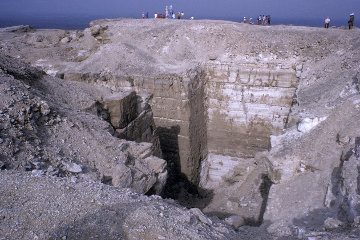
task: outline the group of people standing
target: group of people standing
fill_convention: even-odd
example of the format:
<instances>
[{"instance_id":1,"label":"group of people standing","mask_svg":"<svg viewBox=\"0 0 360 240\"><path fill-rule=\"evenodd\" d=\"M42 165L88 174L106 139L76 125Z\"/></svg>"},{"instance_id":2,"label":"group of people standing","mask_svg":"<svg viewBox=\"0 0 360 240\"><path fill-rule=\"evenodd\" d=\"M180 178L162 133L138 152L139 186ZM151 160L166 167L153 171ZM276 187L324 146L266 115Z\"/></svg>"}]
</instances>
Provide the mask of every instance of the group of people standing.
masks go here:
<instances>
[{"instance_id":1,"label":"group of people standing","mask_svg":"<svg viewBox=\"0 0 360 240\"><path fill-rule=\"evenodd\" d=\"M177 19L175 18L182 19L184 18L184 12L182 11L175 14L175 12L172 5L165 7L165 12L158 14L160 13L155 13L154 16L154 18L172 19ZM146 15L143 11L142 14L142 19L149 18L149 15L147 11ZM192 19L193 19L193 17L189 18Z\"/></svg>"},{"instance_id":2,"label":"group of people standing","mask_svg":"<svg viewBox=\"0 0 360 240\"><path fill-rule=\"evenodd\" d=\"M350 19L348 21L348 25L349 29L352 29L354 25L354 13L351 13L350 15ZM331 21L329 17L327 17L324 22L325 26L325 28L329 28L330 21Z\"/></svg>"},{"instance_id":3,"label":"group of people standing","mask_svg":"<svg viewBox=\"0 0 360 240\"><path fill-rule=\"evenodd\" d=\"M271 18L270 15L264 16L266 15L259 15L259 17L257 19L257 24L260 25L270 25ZM250 16L248 24L249 23L250 24L254 24L253 17L252 19ZM243 19L243 23L247 23L247 19L245 16Z\"/></svg>"}]
</instances>

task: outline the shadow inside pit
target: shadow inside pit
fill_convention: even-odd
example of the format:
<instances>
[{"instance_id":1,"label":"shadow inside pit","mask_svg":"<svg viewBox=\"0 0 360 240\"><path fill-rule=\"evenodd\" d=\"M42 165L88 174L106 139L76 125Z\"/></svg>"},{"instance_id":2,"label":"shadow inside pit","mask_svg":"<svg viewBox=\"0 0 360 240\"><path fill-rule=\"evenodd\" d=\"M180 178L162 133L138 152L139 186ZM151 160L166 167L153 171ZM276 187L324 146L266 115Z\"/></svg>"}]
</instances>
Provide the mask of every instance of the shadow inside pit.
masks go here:
<instances>
[{"instance_id":1,"label":"shadow inside pit","mask_svg":"<svg viewBox=\"0 0 360 240\"><path fill-rule=\"evenodd\" d=\"M66 225L58 227L54 233L52 234L51 239L76 239L80 240L97 239L128 239L128 232L124 230L127 217L134 213L137 209L136 205L132 203L122 203L109 206L103 207L95 212L90 213L84 216L84 217Z\"/></svg>"},{"instance_id":2,"label":"shadow inside pit","mask_svg":"<svg viewBox=\"0 0 360 240\"><path fill-rule=\"evenodd\" d=\"M321 231L324 227L324 223L327 218L332 218L337 219L345 223L348 223L349 217L346 211L346 198L344 202L344 197L341 192L342 184L342 174L343 160L347 161L352 155L352 151L345 154L341 162L339 167L335 167L332 172L331 179L331 186L332 184L331 192L336 198L330 201L328 208L324 208L316 209L312 211L306 216L302 218L298 218L293 220L293 225L300 227L309 231Z\"/></svg>"},{"instance_id":3,"label":"shadow inside pit","mask_svg":"<svg viewBox=\"0 0 360 240\"><path fill-rule=\"evenodd\" d=\"M263 222L263 218L265 213L268 199L268 194L269 196L270 189L273 183L270 179L268 175L264 174L262 176L262 182L259 188L260 193L262 198L263 199L261 204L260 213L258 219L254 221L254 220L251 219L247 220L246 221L248 225L256 226L260 226Z\"/></svg>"},{"instance_id":4,"label":"shadow inside pit","mask_svg":"<svg viewBox=\"0 0 360 240\"><path fill-rule=\"evenodd\" d=\"M161 149L163 153L163 158L167 161L168 179L166 184L161 195L164 198L171 198L176 200L182 205L189 208L204 208L211 200L213 196L212 191L205 190L190 182L187 178L181 171L181 165L179 152L179 148L178 135L180 132L180 126L176 125L169 128L163 127L158 127L156 130L160 140ZM154 194L150 190L147 194L148 195Z\"/></svg>"},{"instance_id":5,"label":"shadow inside pit","mask_svg":"<svg viewBox=\"0 0 360 240\"><path fill-rule=\"evenodd\" d=\"M262 182L260 186L259 185L259 189L262 199L261 206L259 215L257 219L252 218L254 217L249 218L245 218L245 225L246 225L250 227L259 227L264 225L264 221L263 217L265 213L268 200L268 196L270 191L270 189L273 183L270 179L268 175L264 174L260 177L262 178ZM208 214L211 216L216 216L220 218L220 219L224 219L235 214L225 212L217 211L213 211ZM270 224L271 223L266 223L265 226Z\"/></svg>"}]
</instances>

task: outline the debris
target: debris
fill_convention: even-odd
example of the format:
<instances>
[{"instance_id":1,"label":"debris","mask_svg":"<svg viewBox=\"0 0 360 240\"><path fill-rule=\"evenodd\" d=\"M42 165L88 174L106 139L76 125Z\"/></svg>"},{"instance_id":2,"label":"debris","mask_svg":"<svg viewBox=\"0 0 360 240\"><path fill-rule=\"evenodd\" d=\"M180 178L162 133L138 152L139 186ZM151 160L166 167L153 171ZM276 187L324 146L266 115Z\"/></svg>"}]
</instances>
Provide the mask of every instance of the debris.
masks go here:
<instances>
[{"instance_id":1,"label":"debris","mask_svg":"<svg viewBox=\"0 0 360 240\"><path fill-rule=\"evenodd\" d=\"M332 218L327 218L324 222L324 224L325 230L330 231L337 229L343 225L343 221L342 223L340 220Z\"/></svg>"},{"instance_id":2,"label":"debris","mask_svg":"<svg viewBox=\"0 0 360 240\"><path fill-rule=\"evenodd\" d=\"M202 212L200 209L196 208L192 208L191 207L190 212L193 214L198 217L198 218L201 222L206 224L208 225L212 225L212 221L207 217Z\"/></svg>"},{"instance_id":3,"label":"debris","mask_svg":"<svg viewBox=\"0 0 360 240\"><path fill-rule=\"evenodd\" d=\"M232 226L236 231L237 229L245 224L245 221L243 217L236 215L232 215L234 216L231 216L225 219L225 222Z\"/></svg>"}]
</instances>

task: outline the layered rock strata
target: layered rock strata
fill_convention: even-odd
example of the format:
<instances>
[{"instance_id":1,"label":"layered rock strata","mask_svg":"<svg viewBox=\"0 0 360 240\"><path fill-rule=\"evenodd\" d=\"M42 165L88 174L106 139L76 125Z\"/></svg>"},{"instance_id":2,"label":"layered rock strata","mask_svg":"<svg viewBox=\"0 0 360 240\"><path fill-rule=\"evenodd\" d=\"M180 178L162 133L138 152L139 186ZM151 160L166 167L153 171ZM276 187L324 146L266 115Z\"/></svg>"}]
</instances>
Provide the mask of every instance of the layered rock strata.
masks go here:
<instances>
[{"instance_id":1,"label":"layered rock strata","mask_svg":"<svg viewBox=\"0 0 360 240\"><path fill-rule=\"evenodd\" d=\"M18 56L42 68L48 73L64 79L90 83L96 86L106 86L114 92L135 91L138 95L147 94L153 95L149 102L151 106L164 157L172 168L178 168L190 181L213 191L213 197L205 211L234 219L242 219L249 224L259 224L264 219L272 223L268 230L284 235L306 229L310 231L313 226L320 229L326 219L337 219L350 224L356 221L357 209L347 199L358 200L353 186L357 171L351 171L357 164L354 158L345 160L341 157L350 144L356 153L355 141L358 136L359 74L358 54L359 56L358 30L349 31L287 26L256 26L226 22L200 21L170 21L117 19L93 21L90 28L80 31L30 32L24 35L13 33L1 43L2 49L13 56ZM119 134L128 137L140 120L135 119L129 126L128 130L117 130ZM286 228L295 223L296 229ZM148 114L138 114L146 119ZM347 209L344 219L342 209ZM136 134L134 138L143 138Z\"/></svg>"},{"instance_id":2,"label":"layered rock strata","mask_svg":"<svg viewBox=\"0 0 360 240\"><path fill-rule=\"evenodd\" d=\"M153 156L156 152L153 144L144 142L139 144L120 139L111 135L114 131L110 124L94 114L88 113L89 106L98 101L97 99L110 94L108 90L103 88L94 88L83 83L64 84L64 80L57 79L47 76L42 72L20 61L1 54L0 59L0 88L2 93L0 107L0 147L1 151L0 160L1 169L14 169L32 172L39 175L47 175L63 177L68 176L77 179L100 181L120 187L131 187L141 192L145 193L154 187L160 193L166 181L166 163L163 159ZM135 113L137 110L137 104L135 100ZM161 152L157 148L157 153Z\"/></svg>"}]
</instances>

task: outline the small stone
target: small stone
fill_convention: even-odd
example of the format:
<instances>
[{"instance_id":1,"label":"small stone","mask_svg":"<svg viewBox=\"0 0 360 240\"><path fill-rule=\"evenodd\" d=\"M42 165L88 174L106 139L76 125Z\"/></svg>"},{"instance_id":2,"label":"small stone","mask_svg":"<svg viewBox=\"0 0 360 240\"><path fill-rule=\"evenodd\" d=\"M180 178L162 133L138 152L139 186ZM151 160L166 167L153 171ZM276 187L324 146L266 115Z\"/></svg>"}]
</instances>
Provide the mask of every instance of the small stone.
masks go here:
<instances>
[{"instance_id":1,"label":"small stone","mask_svg":"<svg viewBox=\"0 0 360 240\"><path fill-rule=\"evenodd\" d=\"M129 144L127 143L122 143L119 148L120 148L120 151L124 152L129 146Z\"/></svg>"},{"instance_id":2,"label":"small stone","mask_svg":"<svg viewBox=\"0 0 360 240\"><path fill-rule=\"evenodd\" d=\"M27 171L31 171L33 169L33 165L29 162L26 162L24 166L25 170Z\"/></svg>"},{"instance_id":3,"label":"small stone","mask_svg":"<svg viewBox=\"0 0 360 240\"><path fill-rule=\"evenodd\" d=\"M159 234L158 239L162 239L162 240L166 239L166 237L161 235L160 236Z\"/></svg>"},{"instance_id":4,"label":"small stone","mask_svg":"<svg viewBox=\"0 0 360 240\"><path fill-rule=\"evenodd\" d=\"M360 216L358 216L354 218L353 226L354 225L356 227L360 227Z\"/></svg>"},{"instance_id":5,"label":"small stone","mask_svg":"<svg viewBox=\"0 0 360 240\"><path fill-rule=\"evenodd\" d=\"M63 40L62 38L60 42L63 44L69 43L71 40L69 37L64 37Z\"/></svg>"},{"instance_id":6,"label":"small stone","mask_svg":"<svg viewBox=\"0 0 360 240\"><path fill-rule=\"evenodd\" d=\"M38 170L41 169L41 163L39 162L34 162L32 163L34 166L34 168Z\"/></svg>"},{"instance_id":7,"label":"small stone","mask_svg":"<svg viewBox=\"0 0 360 240\"><path fill-rule=\"evenodd\" d=\"M245 221L243 217L236 215L232 215L234 216L231 216L225 219L225 222L230 225L236 230L240 227L244 225L245 223Z\"/></svg>"},{"instance_id":8,"label":"small stone","mask_svg":"<svg viewBox=\"0 0 360 240\"><path fill-rule=\"evenodd\" d=\"M76 183L77 181L77 177L73 176L72 176L70 180L72 183Z\"/></svg>"},{"instance_id":9,"label":"small stone","mask_svg":"<svg viewBox=\"0 0 360 240\"><path fill-rule=\"evenodd\" d=\"M45 116L47 116L50 112L50 108L48 104L46 102L42 101L40 109L41 114Z\"/></svg>"},{"instance_id":10,"label":"small stone","mask_svg":"<svg viewBox=\"0 0 360 240\"><path fill-rule=\"evenodd\" d=\"M215 231L216 230L220 232L225 234L229 234L229 230L225 227L223 226L219 226L221 227L215 227Z\"/></svg>"},{"instance_id":11,"label":"small stone","mask_svg":"<svg viewBox=\"0 0 360 240\"><path fill-rule=\"evenodd\" d=\"M55 170L55 168L51 165L47 168L47 172L51 172Z\"/></svg>"},{"instance_id":12,"label":"small stone","mask_svg":"<svg viewBox=\"0 0 360 240\"><path fill-rule=\"evenodd\" d=\"M64 164L66 168L67 171L74 173L81 173L82 171L82 166L78 164L72 162L68 164Z\"/></svg>"},{"instance_id":13,"label":"small stone","mask_svg":"<svg viewBox=\"0 0 360 240\"><path fill-rule=\"evenodd\" d=\"M217 56L213 55L210 55L209 58L209 60L214 61L217 59Z\"/></svg>"},{"instance_id":14,"label":"small stone","mask_svg":"<svg viewBox=\"0 0 360 240\"><path fill-rule=\"evenodd\" d=\"M342 226L343 224L340 220L331 218L327 218L324 222L324 224L325 230L330 231L334 230Z\"/></svg>"},{"instance_id":15,"label":"small stone","mask_svg":"<svg viewBox=\"0 0 360 240\"><path fill-rule=\"evenodd\" d=\"M96 26L92 26L90 29L91 33L91 35L95 37L96 36L100 34L101 27L98 25L94 25Z\"/></svg>"},{"instance_id":16,"label":"small stone","mask_svg":"<svg viewBox=\"0 0 360 240\"><path fill-rule=\"evenodd\" d=\"M200 209L196 208L192 208L191 210L190 208L190 212L194 214L194 215L198 217L199 220L203 223L208 225L212 225L212 221L207 217L202 212Z\"/></svg>"},{"instance_id":17,"label":"small stone","mask_svg":"<svg viewBox=\"0 0 360 240\"><path fill-rule=\"evenodd\" d=\"M350 137L348 136L339 136L338 138L338 142L344 145L350 142Z\"/></svg>"},{"instance_id":18,"label":"small stone","mask_svg":"<svg viewBox=\"0 0 360 240\"><path fill-rule=\"evenodd\" d=\"M32 170L32 172L31 173L35 176L42 176L46 173L42 170Z\"/></svg>"},{"instance_id":19,"label":"small stone","mask_svg":"<svg viewBox=\"0 0 360 240\"><path fill-rule=\"evenodd\" d=\"M45 38L41 35L37 35L39 36L36 36L35 41L38 42L42 42L44 39Z\"/></svg>"}]
</instances>

